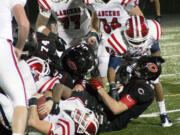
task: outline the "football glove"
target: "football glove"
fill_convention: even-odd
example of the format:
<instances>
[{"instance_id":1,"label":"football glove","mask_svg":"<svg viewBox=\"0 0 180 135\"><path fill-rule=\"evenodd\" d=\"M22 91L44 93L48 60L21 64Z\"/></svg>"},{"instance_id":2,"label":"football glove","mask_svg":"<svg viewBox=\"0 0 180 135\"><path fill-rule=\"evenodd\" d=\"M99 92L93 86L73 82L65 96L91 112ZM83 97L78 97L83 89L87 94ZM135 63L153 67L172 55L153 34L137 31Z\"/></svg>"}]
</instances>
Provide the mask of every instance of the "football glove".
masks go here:
<instances>
[{"instance_id":1,"label":"football glove","mask_svg":"<svg viewBox=\"0 0 180 135\"><path fill-rule=\"evenodd\" d=\"M110 88L109 95L113 98L118 101L119 99L120 101L119 96L116 86L115 88L115 83L111 83L110 86Z\"/></svg>"},{"instance_id":2,"label":"football glove","mask_svg":"<svg viewBox=\"0 0 180 135\"><path fill-rule=\"evenodd\" d=\"M89 81L89 85L95 90L97 91L102 88L103 88L103 87L100 81L95 77L93 78Z\"/></svg>"}]
</instances>

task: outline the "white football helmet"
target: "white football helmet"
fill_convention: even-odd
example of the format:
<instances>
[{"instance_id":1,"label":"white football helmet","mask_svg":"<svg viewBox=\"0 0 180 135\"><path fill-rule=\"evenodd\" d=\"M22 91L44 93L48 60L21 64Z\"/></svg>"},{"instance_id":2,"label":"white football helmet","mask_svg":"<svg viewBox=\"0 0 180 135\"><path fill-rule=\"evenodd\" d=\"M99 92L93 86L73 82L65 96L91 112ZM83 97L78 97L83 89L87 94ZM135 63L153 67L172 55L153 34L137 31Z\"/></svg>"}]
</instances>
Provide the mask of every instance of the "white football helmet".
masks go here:
<instances>
[{"instance_id":1,"label":"white football helmet","mask_svg":"<svg viewBox=\"0 0 180 135\"><path fill-rule=\"evenodd\" d=\"M76 110L72 113L71 114L72 117L75 122L76 130L77 133L79 134L92 135L96 135L97 132L99 127L99 123L93 111L92 111L87 108L83 108L85 109L74 109Z\"/></svg>"},{"instance_id":2,"label":"white football helmet","mask_svg":"<svg viewBox=\"0 0 180 135\"><path fill-rule=\"evenodd\" d=\"M145 41L147 40L149 31L149 28L147 24L147 20L142 16L133 16L129 18L126 22L124 33L125 38L128 43L128 47L134 50L144 49L146 46Z\"/></svg>"},{"instance_id":3,"label":"white football helmet","mask_svg":"<svg viewBox=\"0 0 180 135\"><path fill-rule=\"evenodd\" d=\"M42 77L48 75L49 75L50 71L49 65L48 62L47 62L40 58L36 57L33 57L27 60L26 61L29 66L31 70L31 72L35 80L36 81L37 81Z\"/></svg>"}]
</instances>

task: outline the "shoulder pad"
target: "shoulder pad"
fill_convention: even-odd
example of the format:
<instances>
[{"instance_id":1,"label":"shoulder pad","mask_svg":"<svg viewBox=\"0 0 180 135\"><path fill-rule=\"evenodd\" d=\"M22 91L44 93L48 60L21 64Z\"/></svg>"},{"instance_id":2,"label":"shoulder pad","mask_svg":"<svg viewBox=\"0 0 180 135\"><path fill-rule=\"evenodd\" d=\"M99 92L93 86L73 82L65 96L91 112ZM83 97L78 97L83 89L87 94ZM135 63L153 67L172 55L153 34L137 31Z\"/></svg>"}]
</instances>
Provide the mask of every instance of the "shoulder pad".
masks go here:
<instances>
[{"instance_id":1,"label":"shoulder pad","mask_svg":"<svg viewBox=\"0 0 180 135\"><path fill-rule=\"evenodd\" d=\"M147 20L148 24L149 30L150 33L149 33L151 37L153 37L154 40L159 40L162 34L162 30L161 26L157 21L153 20Z\"/></svg>"},{"instance_id":2,"label":"shoulder pad","mask_svg":"<svg viewBox=\"0 0 180 135\"><path fill-rule=\"evenodd\" d=\"M108 48L109 47L114 50L117 54L121 55L127 52L127 48L126 43L125 45L121 32L123 32L119 29L117 29L111 33L107 40L108 44Z\"/></svg>"}]
</instances>

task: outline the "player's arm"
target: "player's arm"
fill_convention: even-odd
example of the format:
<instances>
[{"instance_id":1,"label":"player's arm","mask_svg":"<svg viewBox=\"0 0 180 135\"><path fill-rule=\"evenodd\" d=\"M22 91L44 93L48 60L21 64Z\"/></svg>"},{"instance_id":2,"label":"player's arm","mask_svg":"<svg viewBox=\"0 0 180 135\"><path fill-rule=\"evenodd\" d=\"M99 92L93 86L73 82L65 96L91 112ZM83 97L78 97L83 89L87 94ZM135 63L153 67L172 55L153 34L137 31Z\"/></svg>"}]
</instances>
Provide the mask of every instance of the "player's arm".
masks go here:
<instances>
[{"instance_id":1,"label":"player's arm","mask_svg":"<svg viewBox=\"0 0 180 135\"><path fill-rule=\"evenodd\" d=\"M30 107L29 111L30 109L29 114L28 125L36 129L42 133L44 134L48 134L51 128L51 123L50 123L46 121L40 120L37 109L37 101L35 97L33 101L32 97L29 102Z\"/></svg>"},{"instance_id":2,"label":"player's arm","mask_svg":"<svg viewBox=\"0 0 180 135\"><path fill-rule=\"evenodd\" d=\"M103 101L106 105L112 112L115 115L117 115L127 110L128 110L128 105L124 103L121 101L117 101L110 96L108 94L105 90L101 84L98 79L94 78L91 81L90 79L89 85L95 90L96 90L101 97Z\"/></svg>"},{"instance_id":3,"label":"player's arm","mask_svg":"<svg viewBox=\"0 0 180 135\"><path fill-rule=\"evenodd\" d=\"M97 16L96 12L92 12L91 21L91 31L94 32L98 32L99 31L100 23L100 22Z\"/></svg>"},{"instance_id":4,"label":"player's arm","mask_svg":"<svg viewBox=\"0 0 180 135\"><path fill-rule=\"evenodd\" d=\"M13 14L18 25L18 40L15 46L16 47L15 50L18 58L20 58L21 53L23 49L27 38L29 33L30 24L27 18L24 8L21 4L18 4L14 6L12 10Z\"/></svg>"},{"instance_id":5,"label":"player's arm","mask_svg":"<svg viewBox=\"0 0 180 135\"><path fill-rule=\"evenodd\" d=\"M116 115L120 114L120 113L125 111L128 110L128 106L122 102L120 101L118 101L114 99L110 96L108 94L105 90L106 89L102 88L98 90L99 95L101 96L103 101L112 112L115 116Z\"/></svg>"},{"instance_id":6,"label":"player's arm","mask_svg":"<svg viewBox=\"0 0 180 135\"><path fill-rule=\"evenodd\" d=\"M129 11L130 15L135 15L144 16L142 12L139 7L140 6L135 6L130 12Z\"/></svg>"},{"instance_id":7,"label":"player's arm","mask_svg":"<svg viewBox=\"0 0 180 135\"><path fill-rule=\"evenodd\" d=\"M72 93L72 89L71 89L68 87L62 84L55 84L55 85L53 89L52 98L53 96L54 101L59 102L61 98L62 98L66 99L70 97Z\"/></svg>"},{"instance_id":8,"label":"player's arm","mask_svg":"<svg viewBox=\"0 0 180 135\"><path fill-rule=\"evenodd\" d=\"M36 31L40 32L46 35L48 35L50 32L49 27L48 29L47 24L49 20L50 19L44 16L39 13L37 19L35 26Z\"/></svg>"}]
</instances>

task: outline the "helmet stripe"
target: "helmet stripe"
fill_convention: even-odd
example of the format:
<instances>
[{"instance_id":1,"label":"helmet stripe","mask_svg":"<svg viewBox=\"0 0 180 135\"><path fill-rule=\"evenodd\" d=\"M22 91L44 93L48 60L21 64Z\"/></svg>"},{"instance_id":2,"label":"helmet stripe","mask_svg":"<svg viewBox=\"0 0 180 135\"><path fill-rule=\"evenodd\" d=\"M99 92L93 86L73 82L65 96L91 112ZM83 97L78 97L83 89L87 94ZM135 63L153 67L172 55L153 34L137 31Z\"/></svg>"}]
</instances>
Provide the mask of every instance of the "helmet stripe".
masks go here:
<instances>
[{"instance_id":1,"label":"helmet stripe","mask_svg":"<svg viewBox=\"0 0 180 135\"><path fill-rule=\"evenodd\" d=\"M136 17L132 16L132 22L133 26L132 24L133 27L132 28L134 32L133 31L134 35L133 33L134 37L133 38L137 37L136 25L135 18Z\"/></svg>"},{"instance_id":2,"label":"helmet stripe","mask_svg":"<svg viewBox=\"0 0 180 135\"><path fill-rule=\"evenodd\" d=\"M142 33L141 22L143 25L142 19L141 21L139 16L137 16L138 29L138 37L142 37Z\"/></svg>"}]
</instances>

